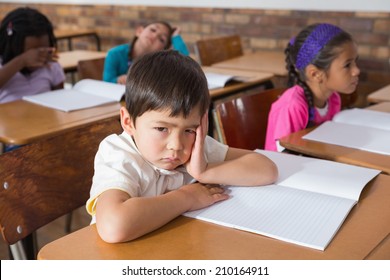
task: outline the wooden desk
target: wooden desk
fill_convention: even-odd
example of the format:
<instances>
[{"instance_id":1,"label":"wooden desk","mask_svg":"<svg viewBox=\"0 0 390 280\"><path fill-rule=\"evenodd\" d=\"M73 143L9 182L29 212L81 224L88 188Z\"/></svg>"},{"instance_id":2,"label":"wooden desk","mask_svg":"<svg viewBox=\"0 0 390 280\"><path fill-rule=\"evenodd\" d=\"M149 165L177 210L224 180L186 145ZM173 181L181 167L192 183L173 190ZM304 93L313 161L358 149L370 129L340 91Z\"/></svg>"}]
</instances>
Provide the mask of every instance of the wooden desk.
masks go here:
<instances>
[{"instance_id":1,"label":"wooden desk","mask_svg":"<svg viewBox=\"0 0 390 280\"><path fill-rule=\"evenodd\" d=\"M255 259L279 260L284 259L296 259L300 260L309 259L375 259L379 258L390 259L387 237L390 231L390 176L379 175L364 188L357 206L353 208L340 229L325 251L321 251L266 237L181 216L159 229L133 241L117 244L111 244L103 242L98 235L95 225L89 226L48 244L41 249L38 255L38 259L128 259L164 259L168 260L179 259L238 259L242 260Z\"/></svg>"},{"instance_id":2,"label":"wooden desk","mask_svg":"<svg viewBox=\"0 0 390 280\"><path fill-rule=\"evenodd\" d=\"M383 173L390 174L390 157L387 155L360 150L352 148L319 142L310 140L303 139L301 138L315 128L310 128L293 133L280 139L280 144L288 150L311 156L335 161L350 164L381 170ZM390 112L390 102L387 102L368 107L367 109L386 112Z\"/></svg>"},{"instance_id":3,"label":"wooden desk","mask_svg":"<svg viewBox=\"0 0 390 280\"><path fill-rule=\"evenodd\" d=\"M386 102L390 102L390 85L388 85L368 95L367 98L368 102L373 103Z\"/></svg>"},{"instance_id":4,"label":"wooden desk","mask_svg":"<svg viewBox=\"0 0 390 280\"><path fill-rule=\"evenodd\" d=\"M267 85L267 82L270 82L274 75L272 73L262 72L258 72L246 70L231 69L227 69L215 67L209 67L203 66L202 68L204 72L208 72L220 74L237 76L248 77L248 80L244 82L228 83L225 87L217 88L210 90L211 99L215 100L227 95L243 91L263 85Z\"/></svg>"},{"instance_id":5,"label":"wooden desk","mask_svg":"<svg viewBox=\"0 0 390 280\"><path fill-rule=\"evenodd\" d=\"M0 142L10 144L21 145L31 143L45 137L48 137L67 130L73 128L117 115L119 119L119 110L121 105L118 103L105 105L97 107L69 112L65 112L38 105L22 100L0 104Z\"/></svg>"},{"instance_id":6,"label":"wooden desk","mask_svg":"<svg viewBox=\"0 0 390 280\"><path fill-rule=\"evenodd\" d=\"M57 29L53 31L57 40L67 40L68 46L68 50L73 50L73 46L72 41L73 38L84 37L93 37L96 41L96 47L97 51L101 51L101 47L100 38L95 30L75 29Z\"/></svg>"},{"instance_id":7,"label":"wooden desk","mask_svg":"<svg viewBox=\"0 0 390 280\"><path fill-rule=\"evenodd\" d=\"M106 57L106 52L95 51L79 50L75 50L71 51L65 52L60 52L58 61L60 65L61 65L65 72L72 72L77 71L77 69L78 61L82 60L86 60L98 58Z\"/></svg>"},{"instance_id":8,"label":"wooden desk","mask_svg":"<svg viewBox=\"0 0 390 280\"><path fill-rule=\"evenodd\" d=\"M285 55L282 51L278 52L272 51L258 51L254 53L245 54L241 56L221 62L213 64L213 67L233 69L246 70L254 71L259 72L269 72L275 75L280 76L286 76L287 74L285 59Z\"/></svg>"}]
</instances>

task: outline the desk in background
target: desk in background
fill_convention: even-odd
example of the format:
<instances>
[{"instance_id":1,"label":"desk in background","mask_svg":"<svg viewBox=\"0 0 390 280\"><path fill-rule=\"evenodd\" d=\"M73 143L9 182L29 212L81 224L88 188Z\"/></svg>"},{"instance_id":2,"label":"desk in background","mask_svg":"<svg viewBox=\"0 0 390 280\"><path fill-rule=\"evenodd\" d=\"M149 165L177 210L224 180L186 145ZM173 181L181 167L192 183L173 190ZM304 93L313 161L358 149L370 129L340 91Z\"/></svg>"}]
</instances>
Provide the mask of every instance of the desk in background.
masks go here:
<instances>
[{"instance_id":1,"label":"desk in background","mask_svg":"<svg viewBox=\"0 0 390 280\"><path fill-rule=\"evenodd\" d=\"M390 197L390 176L379 175L364 188L357 206L353 208L340 229L325 251L321 251L259 235L202 221L181 216L155 231L133 241L116 244L110 244L102 241L98 235L95 225L89 226L66 236L44 246L38 254L38 259L91 259L115 259L138 260L145 259L154 260L197 259L201 260L212 259L218 260L233 259L247 260L260 259L272 260L291 259L303 260L308 259L390 259L389 245L390 241L388 237L390 230L390 206L388 202Z\"/></svg>"},{"instance_id":2,"label":"desk in background","mask_svg":"<svg viewBox=\"0 0 390 280\"><path fill-rule=\"evenodd\" d=\"M77 66L79 61L82 60L86 60L98 58L106 57L106 52L95 51L81 50L72 50L74 51L61 52L57 55L59 55L58 61L60 65L61 65L65 72L73 72L77 71Z\"/></svg>"},{"instance_id":3,"label":"desk in background","mask_svg":"<svg viewBox=\"0 0 390 280\"><path fill-rule=\"evenodd\" d=\"M342 146L320 142L304 139L301 138L315 128L309 128L291 134L280 139L280 144L288 150L300 153L306 155L329 160L371 168L381 170L383 173L390 174L390 156ZM386 112L390 112L390 102L382 103L368 107L366 109Z\"/></svg>"},{"instance_id":4,"label":"desk in background","mask_svg":"<svg viewBox=\"0 0 390 280\"><path fill-rule=\"evenodd\" d=\"M283 51L278 52L272 51L258 51L253 53L245 54L241 56L213 64L213 67L233 69L246 70L251 71L272 73L277 76L287 76L287 72L286 68L285 57Z\"/></svg>"},{"instance_id":5,"label":"desk in background","mask_svg":"<svg viewBox=\"0 0 390 280\"><path fill-rule=\"evenodd\" d=\"M69 51L73 50L73 46L72 41L73 38L86 37L93 37L96 41L96 50L100 52L101 48L100 38L97 33L97 32L93 30L75 29L55 29L54 32L57 41L62 40L67 40L68 48Z\"/></svg>"},{"instance_id":6,"label":"desk in background","mask_svg":"<svg viewBox=\"0 0 390 280\"><path fill-rule=\"evenodd\" d=\"M386 102L390 102L390 85L388 85L368 95L367 98L368 102L373 103Z\"/></svg>"},{"instance_id":7,"label":"desk in background","mask_svg":"<svg viewBox=\"0 0 390 280\"><path fill-rule=\"evenodd\" d=\"M119 116L120 103L111 104L80 110L69 112L65 112L31 103L22 100L0 104L0 141L6 144L21 145L28 144L43 138L80 126L93 123L99 120L115 116Z\"/></svg>"}]
</instances>

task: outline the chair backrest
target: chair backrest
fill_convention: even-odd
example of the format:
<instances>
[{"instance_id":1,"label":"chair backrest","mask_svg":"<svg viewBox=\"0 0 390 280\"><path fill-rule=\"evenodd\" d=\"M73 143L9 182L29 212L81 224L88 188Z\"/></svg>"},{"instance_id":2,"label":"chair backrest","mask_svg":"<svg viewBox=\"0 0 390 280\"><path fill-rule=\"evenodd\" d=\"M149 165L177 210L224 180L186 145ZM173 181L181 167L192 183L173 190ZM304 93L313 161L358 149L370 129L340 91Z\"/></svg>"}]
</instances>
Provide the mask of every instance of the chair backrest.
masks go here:
<instances>
[{"instance_id":1,"label":"chair backrest","mask_svg":"<svg viewBox=\"0 0 390 280\"><path fill-rule=\"evenodd\" d=\"M64 215L84 205L89 196L94 168L93 164L95 155L101 140L110 134L122 132L118 117L113 117L96 123L65 132L59 135L33 143L0 155L0 178L2 186L0 190L0 226L2 235L7 244L12 245L35 231L39 228Z\"/></svg>"},{"instance_id":2,"label":"chair backrest","mask_svg":"<svg viewBox=\"0 0 390 280\"><path fill-rule=\"evenodd\" d=\"M195 45L195 52L198 58L201 65L205 66L209 66L215 63L243 55L241 40L239 35L232 35L230 36L225 36L221 37L198 40Z\"/></svg>"},{"instance_id":3,"label":"chair backrest","mask_svg":"<svg viewBox=\"0 0 390 280\"><path fill-rule=\"evenodd\" d=\"M252 95L242 95L228 101L216 105L214 111L215 109L214 117L218 131L219 130L221 141L232 147L254 150L255 148L263 149L265 144L265 139L267 127L268 116L272 103L284 92L285 88L277 88L275 89L268 89Z\"/></svg>"},{"instance_id":4,"label":"chair backrest","mask_svg":"<svg viewBox=\"0 0 390 280\"><path fill-rule=\"evenodd\" d=\"M99 58L95 59L85 60L80 60L78 63L78 69L77 71L79 80L80 79L90 79L101 80L103 79L103 75L104 65L105 58Z\"/></svg>"}]
</instances>

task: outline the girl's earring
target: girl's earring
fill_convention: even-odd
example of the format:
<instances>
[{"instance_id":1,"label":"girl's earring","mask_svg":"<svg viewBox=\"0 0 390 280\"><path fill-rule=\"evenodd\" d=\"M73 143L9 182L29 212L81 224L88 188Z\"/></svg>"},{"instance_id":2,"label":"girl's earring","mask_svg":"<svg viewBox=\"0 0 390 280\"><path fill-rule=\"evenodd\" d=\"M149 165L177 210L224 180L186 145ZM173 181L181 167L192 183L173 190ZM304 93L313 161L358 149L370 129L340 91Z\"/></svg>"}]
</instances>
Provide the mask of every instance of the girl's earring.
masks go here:
<instances>
[{"instance_id":1,"label":"girl's earring","mask_svg":"<svg viewBox=\"0 0 390 280\"><path fill-rule=\"evenodd\" d=\"M7 35L10 36L14 35L13 34L12 22L9 22L9 23L6 30L7 31Z\"/></svg>"}]
</instances>

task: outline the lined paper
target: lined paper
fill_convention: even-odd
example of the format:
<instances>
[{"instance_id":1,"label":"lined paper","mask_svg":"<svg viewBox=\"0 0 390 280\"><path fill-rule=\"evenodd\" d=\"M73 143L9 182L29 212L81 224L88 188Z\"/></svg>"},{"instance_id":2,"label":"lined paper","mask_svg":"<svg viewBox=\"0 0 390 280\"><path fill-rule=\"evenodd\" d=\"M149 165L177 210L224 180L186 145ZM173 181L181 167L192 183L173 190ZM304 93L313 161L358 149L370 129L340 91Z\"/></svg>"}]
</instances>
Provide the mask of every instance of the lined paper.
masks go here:
<instances>
[{"instance_id":1,"label":"lined paper","mask_svg":"<svg viewBox=\"0 0 390 280\"><path fill-rule=\"evenodd\" d=\"M337 163L329 161L302 157L286 154L267 151L256 150L272 159L278 167L280 176L278 182L272 185L255 187L244 187L232 186L226 187L230 196L228 200L220 202L204 209L185 213L185 216L191 217L225 226L255 233L319 250L324 250L338 230L352 208L357 202L360 194L365 185L381 171L377 170ZM340 192L348 194L339 196ZM332 177L333 171L336 176ZM338 191L345 188L345 191Z\"/></svg>"}]
</instances>

